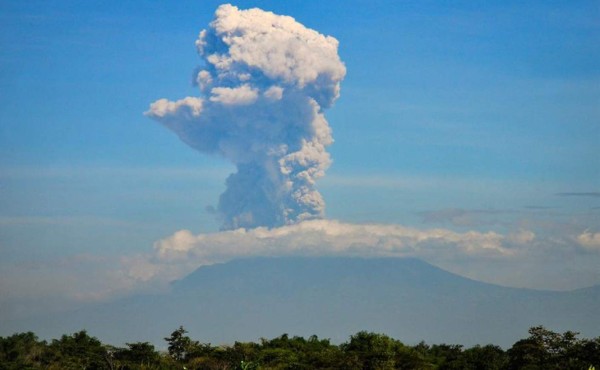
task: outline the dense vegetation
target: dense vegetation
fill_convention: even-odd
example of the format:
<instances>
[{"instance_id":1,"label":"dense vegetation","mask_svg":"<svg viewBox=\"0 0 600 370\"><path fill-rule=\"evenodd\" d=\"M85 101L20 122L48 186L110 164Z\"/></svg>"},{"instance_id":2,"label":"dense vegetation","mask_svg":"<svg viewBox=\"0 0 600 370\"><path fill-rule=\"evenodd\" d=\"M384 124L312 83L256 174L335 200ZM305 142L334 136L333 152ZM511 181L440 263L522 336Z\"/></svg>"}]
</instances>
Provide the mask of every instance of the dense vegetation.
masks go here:
<instances>
[{"instance_id":1,"label":"dense vegetation","mask_svg":"<svg viewBox=\"0 0 600 370\"><path fill-rule=\"evenodd\" d=\"M528 337L518 341L506 351L495 345L475 346L469 349L459 345L438 344L432 345L421 343L411 346L382 334L360 332L350 337L349 341L336 346L326 339L282 336L270 340L261 339L260 343L248 342L224 346L214 346L193 341L182 326L166 338L169 351L159 352L148 342L127 343L124 348L104 344L84 331L61 337L50 342L40 341L32 332L15 334L8 337L0 337L0 369L226 369L230 370L271 369L449 369L470 369L474 370L493 369L590 369L594 366L600 367L600 337L593 339L579 339L575 332L555 333L540 326L531 328Z\"/></svg>"}]
</instances>

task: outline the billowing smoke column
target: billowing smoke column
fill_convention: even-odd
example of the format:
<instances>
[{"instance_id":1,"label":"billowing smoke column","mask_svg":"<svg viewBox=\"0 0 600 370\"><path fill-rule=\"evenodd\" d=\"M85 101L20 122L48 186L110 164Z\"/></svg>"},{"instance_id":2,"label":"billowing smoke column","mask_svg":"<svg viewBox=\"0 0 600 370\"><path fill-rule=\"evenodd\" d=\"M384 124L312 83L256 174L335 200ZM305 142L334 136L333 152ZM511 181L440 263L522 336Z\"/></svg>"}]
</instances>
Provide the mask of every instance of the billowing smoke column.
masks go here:
<instances>
[{"instance_id":1,"label":"billowing smoke column","mask_svg":"<svg viewBox=\"0 0 600 370\"><path fill-rule=\"evenodd\" d=\"M345 68L337 53L338 40L306 28L291 17L278 15L258 9L242 10L230 5L222 5L217 10L209 28L201 32L196 44L199 53L206 63L195 79L204 97L189 97L176 101L161 99L153 103L145 114L155 119L173 131L187 144L200 152L220 155L232 161L238 170L226 179L227 190L220 196L217 210L223 219L223 229L248 228L259 226L279 226L322 217L324 213L324 201L315 187L315 180L322 176L330 164L330 157L325 148L332 143L331 130L323 114L324 109L330 107L339 95L339 85L345 74Z\"/></svg>"}]
</instances>

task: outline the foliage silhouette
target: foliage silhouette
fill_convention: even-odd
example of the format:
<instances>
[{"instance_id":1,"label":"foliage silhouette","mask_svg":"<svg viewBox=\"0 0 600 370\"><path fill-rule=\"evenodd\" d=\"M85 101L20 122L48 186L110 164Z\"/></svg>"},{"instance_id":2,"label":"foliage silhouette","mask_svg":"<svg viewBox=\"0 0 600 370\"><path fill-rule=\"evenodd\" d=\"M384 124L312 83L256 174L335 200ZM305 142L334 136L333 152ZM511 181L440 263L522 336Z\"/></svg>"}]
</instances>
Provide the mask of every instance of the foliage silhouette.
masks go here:
<instances>
[{"instance_id":1,"label":"foliage silhouette","mask_svg":"<svg viewBox=\"0 0 600 370\"><path fill-rule=\"evenodd\" d=\"M300 369L354 369L375 370L402 369L433 370L455 369L482 370L593 369L600 364L600 337L580 340L575 332L556 333L541 326L529 328L529 337L517 341L506 351L495 345L476 346L464 349L462 345L444 344L430 345L422 342L412 346L383 334L361 331L351 336L347 342L335 346L328 340L312 336L308 338L284 334L272 339L262 339L258 342L236 342L232 345L214 346L196 341L187 336L187 331L181 326L165 338L168 348L166 352L157 351L153 345L147 342L128 343L122 348L104 344L83 330L48 342L39 339L33 332L19 333L6 337L0 337L0 370L33 369L99 369L122 370L178 369L265 370Z\"/></svg>"}]
</instances>

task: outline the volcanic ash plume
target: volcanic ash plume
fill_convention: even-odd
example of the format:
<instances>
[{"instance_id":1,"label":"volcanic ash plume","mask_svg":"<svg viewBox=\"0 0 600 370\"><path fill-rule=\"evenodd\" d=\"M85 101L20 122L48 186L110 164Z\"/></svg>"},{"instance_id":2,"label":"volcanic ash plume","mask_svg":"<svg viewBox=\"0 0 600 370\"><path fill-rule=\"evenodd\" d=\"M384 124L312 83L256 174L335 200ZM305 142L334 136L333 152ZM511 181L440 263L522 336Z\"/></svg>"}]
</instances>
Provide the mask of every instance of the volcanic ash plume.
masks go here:
<instances>
[{"instance_id":1,"label":"volcanic ash plume","mask_svg":"<svg viewBox=\"0 0 600 370\"><path fill-rule=\"evenodd\" d=\"M331 130L323 114L324 109L330 107L339 95L339 85L345 74L345 68L337 53L338 43L336 39L306 28L291 17L278 15L258 9L242 10L230 5L223 5L218 8L208 29L201 32L195 44L205 63L195 79L203 96L186 98L176 101L161 99L153 103L145 114L155 119L173 131L187 144L200 152L221 155L234 163L238 170L226 179L227 190L220 196L217 210L223 219L223 229L248 228L259 226L279 226L322 217L324 213L324 201L315 187L315 181L324 174L330 163L330 157L325 148L332 143Z\"/></svg>"}]
</instances>

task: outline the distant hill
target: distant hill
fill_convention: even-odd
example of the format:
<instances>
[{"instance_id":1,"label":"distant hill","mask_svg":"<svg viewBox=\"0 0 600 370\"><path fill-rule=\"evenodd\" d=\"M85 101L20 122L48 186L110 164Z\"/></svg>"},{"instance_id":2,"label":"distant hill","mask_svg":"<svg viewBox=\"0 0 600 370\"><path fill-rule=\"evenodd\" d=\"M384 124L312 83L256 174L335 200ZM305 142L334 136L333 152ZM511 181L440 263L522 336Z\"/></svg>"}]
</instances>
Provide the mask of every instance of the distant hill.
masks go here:
<instances>
[{"instance_id":1,"label":"distant hill","mask_svg":"<svg viewBox=\"0 0 600 370\"><path fill-rule=\"evenodd\" d=\"M110 303L92 306L73 312L10 325L17 331L33 330L43 337L53 337L85 328L90 334L117 345L129 341L151 341L164 348L162 339L182 324L194 339L215 344L274 337L284 333L306 336L314 334L340 342L347 340L349 335L365 330L388 334L405 342L452 343L470 345L491 343L507 346L526 336L529 327L541 324L554 331L574 330L586 337L600 336L600 286L566 292L541 291L503 287L467 279L440 269L417 259L401 258L310 258L292 257L243 259L200 268L183 279L174 283L169 294L150 296L136 296Z\"/></svg>"}]
</instances>

